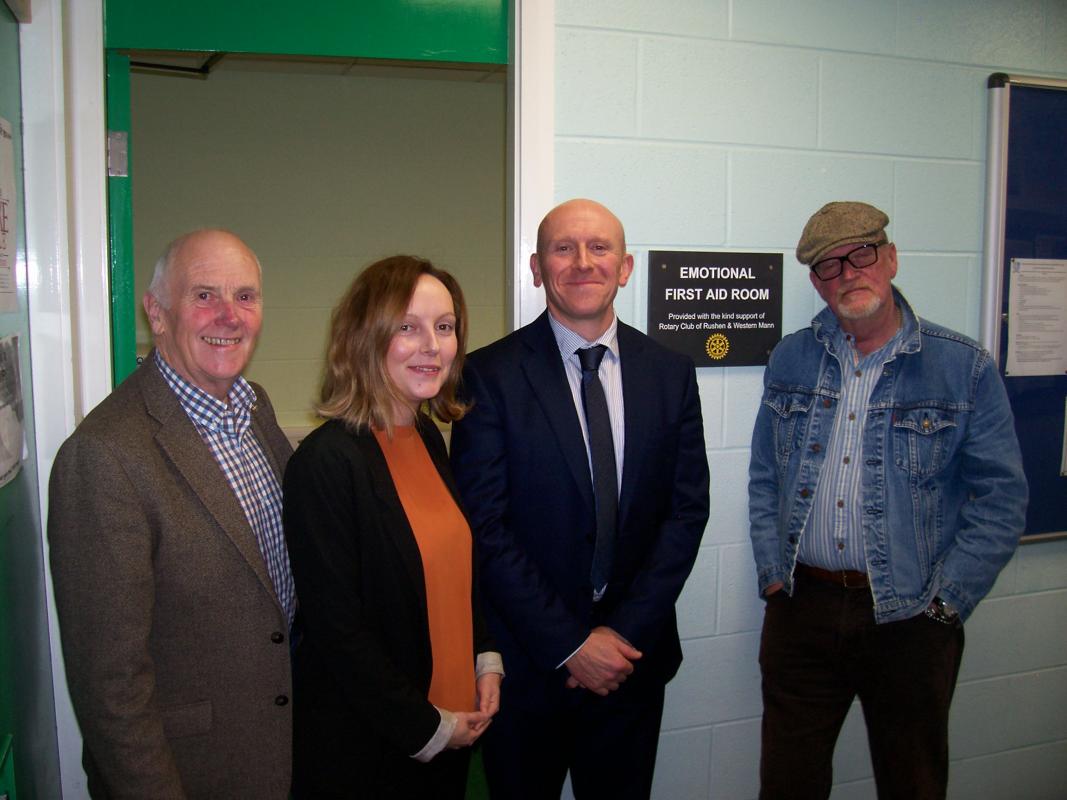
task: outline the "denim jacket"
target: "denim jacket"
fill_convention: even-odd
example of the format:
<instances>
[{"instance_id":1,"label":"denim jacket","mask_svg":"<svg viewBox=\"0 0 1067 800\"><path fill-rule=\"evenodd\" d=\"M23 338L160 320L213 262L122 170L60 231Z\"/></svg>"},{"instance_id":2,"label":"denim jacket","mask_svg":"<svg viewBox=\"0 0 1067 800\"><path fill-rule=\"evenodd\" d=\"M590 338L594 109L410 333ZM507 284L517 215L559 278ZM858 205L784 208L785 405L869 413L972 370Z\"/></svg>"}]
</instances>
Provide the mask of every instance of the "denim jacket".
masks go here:
<instances>
[{"instance_id":1,"label":"denim jacket","mask_svg":"<svg viewBox=\"0 0 1067 800\"><path fill-rule=\"evenodd\" d=\"M940 596L966 619L989 590L1014 551L1024 526L1028 492L1012 415L1003 382L990 354L967 337L918 318L896 288L893 295L904 316L905 340L897 357L886 363L870 397L862 441L863 476L861 498L864 553L877 623L891 622L920 614L935 596ZM760 593L778 581L792 594L798 543L807 523L840 397L840 366L831 344L839 322L828 307L813 320L812 326L785 337L773 351L764 378L764 391L753 434L749 486L750 525Z\"/></svg>"}]
</instances>

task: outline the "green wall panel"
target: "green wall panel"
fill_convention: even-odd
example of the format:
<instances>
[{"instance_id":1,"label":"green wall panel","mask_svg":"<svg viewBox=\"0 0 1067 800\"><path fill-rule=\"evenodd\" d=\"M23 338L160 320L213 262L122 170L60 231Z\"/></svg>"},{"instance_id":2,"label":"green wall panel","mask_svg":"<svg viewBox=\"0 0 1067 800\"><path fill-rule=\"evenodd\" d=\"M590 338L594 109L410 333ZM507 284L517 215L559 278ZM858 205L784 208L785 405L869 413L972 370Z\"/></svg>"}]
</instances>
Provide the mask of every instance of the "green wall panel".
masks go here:
<instances>
[{"instance_id":1,"label":"green wall panel","mask_svg":"<svg viewBox=\"0 0 1067 800\"><path fill-rule=\"evenodd\" d=\"M105 46L110 49L143 49L351 57L502 64L507 62L508 0L318 0L306 3L277 0L170 0L105 0Z\"/></svg>"}]
</instances>

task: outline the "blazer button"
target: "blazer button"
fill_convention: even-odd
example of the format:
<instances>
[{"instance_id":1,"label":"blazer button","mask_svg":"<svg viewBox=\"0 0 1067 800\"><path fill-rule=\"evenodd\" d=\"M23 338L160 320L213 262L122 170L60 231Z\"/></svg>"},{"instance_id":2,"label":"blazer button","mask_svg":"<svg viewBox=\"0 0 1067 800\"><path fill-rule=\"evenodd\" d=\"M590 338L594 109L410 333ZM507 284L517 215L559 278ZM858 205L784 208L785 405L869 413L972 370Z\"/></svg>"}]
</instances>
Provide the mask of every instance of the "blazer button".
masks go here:
<instances>
[{"instance_id":1,"label":"blazer button","mask_svg":"<svg viewBox=\"0 0 1067 800\"><path fill-rule=\"evenodd\" d=\"M819 443L815 443L811 446L811 450L816 453L819 453L821 450L821 446Z\"/></svg>"},{"instance_id":2,"label":"blazer button","mask_svg":"<svg viewBox=\"0 0 1067 800\"><path fill-rule=\"evenodd\" d=\"M284 706L288 704L289 698L285 695L277 695L274 701L277 706Z\"/></svg>"},{"instance_id":3,"label":"blazer button","mask_svg":"<svg viewBox=\"0 0 1067 800\"><path fill-rule=\"evenodd\" d=\"M273 643L278 644L284 642L284 634L278 631L276 631L271 634L270 638Z\"/></svg>"},{"instance_id":4,"label":"blazer button","mask_svg":"<svg viewBox=\"0 0 1067 800\"><path fill-rule=\"evenodd\" d=\"M809 489L807 488L802 488L799 493L802 498L807 498L811 493Z\"/></svg>"},{"instance_id":5,"label":"blazer button","mask_svg":"<svg viewBox=\"0 0 1067 800\"><path fill-rule=\"evenodd\" d=\"M828 398L824 398L822 402L822 404L824 408L828 408L832 405L832 401Z\"/></svg>"}]
</instances>

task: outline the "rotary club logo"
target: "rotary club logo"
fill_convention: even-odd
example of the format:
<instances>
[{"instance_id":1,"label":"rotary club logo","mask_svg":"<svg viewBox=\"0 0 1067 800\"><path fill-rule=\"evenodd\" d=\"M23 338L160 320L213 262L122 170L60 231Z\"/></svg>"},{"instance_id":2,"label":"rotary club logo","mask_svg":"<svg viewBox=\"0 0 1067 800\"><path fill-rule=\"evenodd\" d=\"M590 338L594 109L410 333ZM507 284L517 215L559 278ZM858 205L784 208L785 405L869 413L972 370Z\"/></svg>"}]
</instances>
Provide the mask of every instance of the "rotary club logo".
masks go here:
<instances>
[{"instance_id":1,"label":"rotary club logo","mask_svg":"<svg viewBox=\"0 0 1067 800\"><path fill-rule=\"evenodd\" d=\"M726 356L729 350L729 340L723 333L716 333L708 337L705 343L705 350L708 356L714 360L721 360Z\"/></svg>"}]
</instances>

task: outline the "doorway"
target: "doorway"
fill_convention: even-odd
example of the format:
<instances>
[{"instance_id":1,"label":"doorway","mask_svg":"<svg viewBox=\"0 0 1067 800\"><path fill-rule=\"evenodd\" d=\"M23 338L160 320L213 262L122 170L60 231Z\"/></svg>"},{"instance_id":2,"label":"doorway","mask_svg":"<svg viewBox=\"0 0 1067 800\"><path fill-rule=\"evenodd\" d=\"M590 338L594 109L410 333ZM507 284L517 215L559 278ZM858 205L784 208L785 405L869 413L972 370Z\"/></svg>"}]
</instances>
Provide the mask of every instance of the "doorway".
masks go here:
<instances>
[{"instance_id":1,"label":"doorway","mask_svg":"<svg viewBox=\"0 0 1067 800\"><path fill-rule=\"evenodd\" d=\"M265 322L257 352L245 375L267 389L284 429L297 439L315 422L310 407L317 390L330 312L358 270L379 258L402 252L423 256L455 275L464 289L471 319L469 347L479 347L505 334L507 66L229 55L217 60L206 75L188 72L211 55L130 52L130 161L134 272L132 302L137 355L142 358L152 344L140 303L159 253L172 237L198 227L225 227L240 235L258 254L264 270Z\"/></svg>"},{"instance_id":2,"label":"doorway","mask_svg":"<svg viewBox=\"0 0 1067 800\"><path fill-rule=\"evenodd\" d=\"M107 133L104 117L104 59L107 47L145 48L157 46L146 42L110 43L117 28L110 14L123 0L91 0L70 4L55 0L34 2L34 23L23 32L30 46L23 52L23 96L36 133L27 149L33 208L27 219L28 248L41 256L39 280L31 284L31 349L35 366L33 392L44 412L37 417L39 475L46 477L58 446L85 414L111 391L113 383L112 362L111 291L117 287L109 277L108 206L105 192ZM533 287L527 263L535 242L537 223L554 200L554 0L505 0L508 87L507 328L529 322L544 309L542 294ZM67 693L54 613L48 603L63 795L72 798L85 796L84 776L80 768L81 740ZM271 13L277 0L259 0L250 16L247 2L219 4L203 0L163 0L152 5L151 14L200 11L200 24L170 27L205 35L217 34L217 28L203 20L204 14L246 15L255 34L272 15L290 25L321 9L354 8L358 5L332 1L281 15ZM137 0L124 0L131 13L147 14ZM443 12L471 7L465 4L435 4ZM222 46L217 42L194 49ZM105 6L109 17L105 36Z\"/></svg>"}]
</instances>

